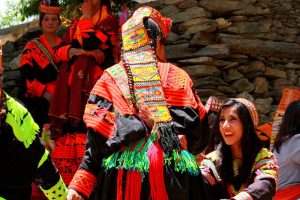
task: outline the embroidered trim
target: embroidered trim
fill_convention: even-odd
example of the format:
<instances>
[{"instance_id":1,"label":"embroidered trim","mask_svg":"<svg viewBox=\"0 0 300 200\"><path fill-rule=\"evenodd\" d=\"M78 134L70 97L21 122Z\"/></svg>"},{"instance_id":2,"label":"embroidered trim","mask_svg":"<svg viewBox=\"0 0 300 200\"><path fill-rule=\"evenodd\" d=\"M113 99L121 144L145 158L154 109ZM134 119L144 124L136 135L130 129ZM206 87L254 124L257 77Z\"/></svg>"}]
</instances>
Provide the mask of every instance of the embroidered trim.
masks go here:
<instances>
[{"instance_id":1,"label":"embroidered trim","mask_svg":"<svg viewBox=\"0 0 300 200\"><path fill-rule=\"evenodd\" d=\"M68 191L65 184L64 183L61 177L60 177L59 181L52 187L50 189L46 190L41 187L40 188L48 199L55 200L61 200L66 198Z\"/></svg>"},{"instance_id":2,"label":"embroidered trim","mask_svg":"<svg viewBox=\"0 0 300 200\"><path fill-rule=\"evenodd\" d=\"M96 178L92 173L85 170L79 169L74 176L73 179L68 188L73 189L81 193L87 197L89 197L94 188L94 185L96 181Z\"/></svg>"}]
</instances>

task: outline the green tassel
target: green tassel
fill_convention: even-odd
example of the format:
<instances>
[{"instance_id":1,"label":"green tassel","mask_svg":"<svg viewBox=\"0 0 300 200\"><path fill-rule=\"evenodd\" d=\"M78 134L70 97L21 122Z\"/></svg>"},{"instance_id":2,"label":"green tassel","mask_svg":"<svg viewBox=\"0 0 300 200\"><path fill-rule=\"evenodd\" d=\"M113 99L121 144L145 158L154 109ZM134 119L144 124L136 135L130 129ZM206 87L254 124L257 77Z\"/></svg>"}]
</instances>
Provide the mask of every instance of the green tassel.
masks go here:
<instances>
[{"instance_id":1,"label":"green tassel","mask_svg":"<svg viewBox=\"0 0 300 200\"><path fill-rule=\"evenodd\" d=\"M107 158L103 159L102 164L103 167L107 170L113 168L115 168L117 165L117 161L119 154L119 152L113 154Z\"/></svg>"},{"instance_id":2,"label":"green tassel","mask_svg":"<svg viewBox=\"0 0 300 200\"><path fill-rule=\"evenodd\" d=\"M6 121L7 125L8 124L12 127L14 134L18 141L22 142L24 144L25 148L29 148L29 147L35 139L39 131L39 127L34 121L32 117L25 107L15 100L8 95L6 93L7 99L7 105L8 111Z\"/></svg>"},{"instance_id":3,"label":"green tassel","mask_svg":"<svg viewBox=\"0 0 300 200\"><path fill-rule=\"evenodd\" d=\"M173 151L171 157L167 156L165 158L165 164L169 165L170 166L173 160L174 164L174 167L175 171L180 172L187 172L192 175L198 175L200 172L199 168L193 155L188 152L189 151L183 150L179 153L177 151Z\"/></svg>"}]
</instances>

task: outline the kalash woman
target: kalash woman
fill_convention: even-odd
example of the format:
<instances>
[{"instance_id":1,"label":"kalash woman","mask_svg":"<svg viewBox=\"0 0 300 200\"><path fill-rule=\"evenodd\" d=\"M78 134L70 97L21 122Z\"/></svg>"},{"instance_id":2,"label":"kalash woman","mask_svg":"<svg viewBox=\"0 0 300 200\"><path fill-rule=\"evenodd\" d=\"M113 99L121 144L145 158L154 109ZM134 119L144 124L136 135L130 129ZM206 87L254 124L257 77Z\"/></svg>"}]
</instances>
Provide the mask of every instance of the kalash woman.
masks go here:
<instances>
[{"instance_id":1,"label":"kalash woman","mask_svg":"<svg viewBox=\"0 0 300 200\"><path fill-rule=\"evenodd\" d=\"M123 57L121 62L106 70L92 90L85 110L84 121L89 129L85 154L82 162L72 181L69 186L70 190L67 200L75 200L87 198L92 199L124 199L137 200L142 199L165 200L169 199L176 200L203 200L209 199L206 192L202 176L196 162L195 156L199 155L206 145L209 135L206 112L204 107L192 88L193 84L189 76L181 69L171 64L166 62L164 54L164 40L170 30L170 20L163 18L159 12L150 7L142 7L135 11L133 15L122 27ZM178 134L184 134L187 140L187 150L182 150L179 139Z\"/></svg>"},{"instance_id":2,"label":"kalash woman","mask_svg":"<svg viewBox=\"0 0 300 200\"><path fill-rule=\"evenodd\" d=\"M217 150L207 155L201 164L201 171L210 187L210 194L213 195L213 199L224 199L247 200L251 199L260 200L271 200L276 191L277 175L278 167L274 155L267 149L262 147L261 141L256 133L256 128L258 124L258 114L256 108L253 103L245 99L239 98L231 98L224 101L218 117L216 128L216 132L219 138L220 144Z\"/></svg>"},{"instance_id":3,"label":"kalash woman","mask_svg":"<svg viewBox=\"0 0 300 200\"><path fill-rule=\"evenodd\" d=\"M19 97L26 106L41 129L42 129L44 124L48 122L48 113L52 98L55 91L55 84L60 66L59 62L54 55L54 50L61 42L60 38L57 35L57 31L61 23L59 13L61 8L56 0L49 1L45 0L41 2L39 9L40 13L39 18L39 24L43 32L41 36L28 42L23 50L20 63L20 69L22 81Z\"/></svg>"}]
</instances>

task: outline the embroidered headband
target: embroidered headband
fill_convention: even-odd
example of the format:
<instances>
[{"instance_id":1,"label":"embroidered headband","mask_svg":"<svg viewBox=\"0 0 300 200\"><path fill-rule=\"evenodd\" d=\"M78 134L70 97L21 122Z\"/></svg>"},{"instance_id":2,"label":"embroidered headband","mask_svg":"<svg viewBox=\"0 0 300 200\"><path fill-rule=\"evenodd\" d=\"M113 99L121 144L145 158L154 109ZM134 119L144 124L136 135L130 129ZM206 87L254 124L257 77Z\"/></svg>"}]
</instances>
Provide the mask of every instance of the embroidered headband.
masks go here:
<instances>
[{"instance_id":1,"label":"embroidered headband","mask_svg":"<svg viewBox=\"0 0 300 200\"><path fill-rule=\"evenodd\" d=\"M249 112L253 123L255 128L258 126L259 119L257 110L254 104L248 100L243 98L235 98L235 100L242 104L247 108Z\"/></svg>"},{"instance_id":2,"label":"embroidered headband","mask_svg":"<svg viewBox=\"0 0 300 200\"><path fill-rule=\"evenodd\" d=\"M41 13L52 14L59 14L59 13L61 9L61 7L59 6L51 6L51 0L43 0L40 5L39 10Z\"/></svg>"}]
</instances>

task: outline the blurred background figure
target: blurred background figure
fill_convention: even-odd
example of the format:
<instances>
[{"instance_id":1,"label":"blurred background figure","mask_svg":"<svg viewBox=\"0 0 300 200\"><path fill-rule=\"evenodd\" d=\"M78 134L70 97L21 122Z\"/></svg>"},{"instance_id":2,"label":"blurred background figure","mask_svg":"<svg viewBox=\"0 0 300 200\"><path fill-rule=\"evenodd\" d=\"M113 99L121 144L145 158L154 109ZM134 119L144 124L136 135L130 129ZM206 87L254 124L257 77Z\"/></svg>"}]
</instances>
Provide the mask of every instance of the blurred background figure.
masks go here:
<instances>
[{"instance_id":1,"label":"blurred background figure","mask_svg":"<svg viewBox=\"0 0 300 200\"><path fill-rule=\"evenodd\" d=\"M279 132L275 140L273 152L277 159L279 170L277 193L274 200L294 200L300 198L300 119L300 99L289 104L285 112L282 123L280 127Z\"/></svg>"},{"instance_id":2,"label":"blurred background figure","mask_svg":"<svg viewBox=\"0 0 300 200\"><path fill-rule=\"evenodd\" d=\"M87 0L82 3L81 8L82 16L73 22L63 38L62 44L56 48L55 53L56 59L64 61L59 72L57 83L58 90L55 91L49 111L51 136L55 142L55 147L51 157L62 176L66 184L69 184L81 161L84 153L86 141L86 134L87 130L82 118L84 112L84 108L91 90L95 83L101 76L104 69L113 65L119 58L116 49L118 48L117 41L118 22L117 18L111 14L111 6L109 0Z\"/></svg>"},{"instance_id":3,"label":"blurred background figure","mask_svg":"<svg viewBox=\"0 0 300 200\"><path fill-rule=\"evenodd\" d=\"M57 35L57 31L61 23L59 15L60 8L56 0L48 1L46 0L41 2L39 20L39 24L43 32L41 36L27 43L23 51L20 63L20 68L22 80L19 97L24 103L38 125L42 129L43 125L49 121L48 113L52 97L55 91L55 85L60 65L54 59L54 48L60 44L61 40Z\"/></svg>"}]
</instances>

